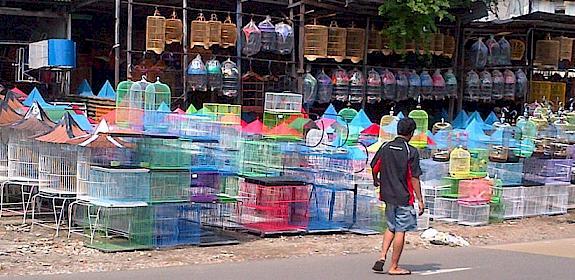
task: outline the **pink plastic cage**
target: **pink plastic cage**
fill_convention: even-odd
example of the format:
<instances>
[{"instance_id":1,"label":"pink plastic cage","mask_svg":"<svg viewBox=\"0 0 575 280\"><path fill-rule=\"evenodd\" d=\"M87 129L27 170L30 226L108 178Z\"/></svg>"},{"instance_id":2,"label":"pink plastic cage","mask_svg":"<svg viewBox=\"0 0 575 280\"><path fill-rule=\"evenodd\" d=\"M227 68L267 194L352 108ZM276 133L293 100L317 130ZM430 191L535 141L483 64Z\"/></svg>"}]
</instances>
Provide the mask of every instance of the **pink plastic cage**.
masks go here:
<instances>
[{"instance_id":1,"label":"pink plastic cage","mask_svg":"<svg viewBox=\"0 0 575 280\"><path fill-rule=\"evenodd\" d=\"M493 182L491 180L481 178L483 179L463 180L459 182L458 204L472 205L487 204L491 199Z\"/></svg>"}]
</instances>

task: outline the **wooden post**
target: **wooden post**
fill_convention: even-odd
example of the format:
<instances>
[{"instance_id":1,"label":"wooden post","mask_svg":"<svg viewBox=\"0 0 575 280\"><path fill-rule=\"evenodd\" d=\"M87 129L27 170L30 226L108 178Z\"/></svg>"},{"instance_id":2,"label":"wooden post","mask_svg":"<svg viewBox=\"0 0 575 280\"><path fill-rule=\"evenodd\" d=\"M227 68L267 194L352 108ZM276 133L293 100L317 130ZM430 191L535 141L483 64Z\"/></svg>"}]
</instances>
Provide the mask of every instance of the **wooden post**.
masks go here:
<instances>
[{"instance_id":1,"label":"wooden post","mask_svg":"<svg viewBox=\"0 0 575 280\"><path fill-rule=\"evenodd\" d=\"M298 92L303 93L303 74L305 73L304 64L305 60L304 55L304 50L305 30L304 25L305 27L305 4L301 3L299 6L299 23L298 46L298 67L297 71L298 75Z\"/></svg>"},{"instance_id":2,"label":"wooden post","mask_svg":"<svg viewBox=\"0 0 575 280\"><path fill-rule=\"evenodd\" d=\"M237 34L236 53L237 59L236 63L238 68L239 74L239 93L236 101L239 104L243 104L243 93L241 92L242 84L241 78L243 74L242 73L242 42L241 38L242 26L243 26L242 21L242 0L236 0L236 16Z\"/></svg>"},{"instance_id":3,"label":"wooden post","mask_svg":"<svg viewBox=\"0 0 575 280\"><path fill-rule=\"evenodd\" d=\"M115 32L114 51L115 55L114 76L114 84L117 88L117 86L120 81L120 18L121 0L116 0L115 3Z\"/></svg>"},{"instance_id":4,"label":"wooden post","mask_svg":"<svg viewBox=\"0 0 575 280\"><path fill-rule=\"evenodd\" d=\"M183 0L183 16L182 14L183 22L183 39L182 43L183 51L183 59L182 70L183 78L182 76L183 86L183 96L185 110L189 106L188 102L187 85L187 76L188 54L188 46L189 48L188 41L188 11L187 0Z\"/></svg>"},{"instance_id":5,"label":"wooden post","mask_svg":"<svg viewBox=\"0 0 575 280\"><path fill-rule=\"evenodd\" d=\"M127 22L128 20L127 27L127 40L126 67L126 76L129 76L130 74L132 59L132 34L133 8L133 4L132 0L128 0L128 15ZM142 77L132 77L132 80L138 81L137 80Z\"/></svg>"}]
</instances>

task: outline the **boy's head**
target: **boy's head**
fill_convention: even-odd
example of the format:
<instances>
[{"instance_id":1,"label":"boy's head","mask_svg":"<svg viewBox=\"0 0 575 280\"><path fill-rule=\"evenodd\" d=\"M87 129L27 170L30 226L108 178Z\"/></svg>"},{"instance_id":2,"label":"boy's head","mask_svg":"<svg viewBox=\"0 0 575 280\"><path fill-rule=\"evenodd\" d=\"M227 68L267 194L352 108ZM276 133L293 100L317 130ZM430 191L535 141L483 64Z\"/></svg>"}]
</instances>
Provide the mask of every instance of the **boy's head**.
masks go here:
<instances>
[{"instance_id":1,"label":"boy's head","mask_svg":"<svg viewBox=\"0 0 575 280\"><path fill-rule=\"evenodd\" d=\"M416 124L414 120L411 118L407 117L402 119L398 122L397 129L397 133L398 135L404 137L407 141L411 140L412 137L416 128Z\"/></svg>"}]
</instances>

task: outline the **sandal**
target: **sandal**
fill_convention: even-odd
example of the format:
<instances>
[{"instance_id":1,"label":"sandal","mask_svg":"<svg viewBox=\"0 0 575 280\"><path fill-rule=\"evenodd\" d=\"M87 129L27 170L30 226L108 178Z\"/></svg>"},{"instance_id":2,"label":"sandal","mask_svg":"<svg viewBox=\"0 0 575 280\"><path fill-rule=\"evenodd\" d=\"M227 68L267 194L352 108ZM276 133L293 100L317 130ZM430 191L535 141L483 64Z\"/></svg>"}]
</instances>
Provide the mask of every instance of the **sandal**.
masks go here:
<instances>
[{"instance_id":1,"label":"sandal","mask_svg":"<svg viewBox=\"0 0 575 280\"><path fill-rule=\"evenodd\" d=\"M385 264L385 260L379 259L381 260L376 261L376 262L372 268L372 270L378 272L382 272L383 270L383 268Z\"/></svg>"}]
</instances>

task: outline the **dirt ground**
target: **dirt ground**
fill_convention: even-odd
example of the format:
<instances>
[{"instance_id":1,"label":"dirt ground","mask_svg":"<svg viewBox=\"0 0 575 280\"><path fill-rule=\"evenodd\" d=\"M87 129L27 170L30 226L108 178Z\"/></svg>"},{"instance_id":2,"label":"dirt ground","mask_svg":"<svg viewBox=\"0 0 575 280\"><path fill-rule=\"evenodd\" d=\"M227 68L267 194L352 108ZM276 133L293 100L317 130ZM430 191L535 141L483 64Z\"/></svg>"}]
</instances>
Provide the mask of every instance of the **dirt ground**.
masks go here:
<instances>
[{"instance_id":1,"label":"dirt ground","mask_svg":"<svg viewBox=\"0 0 575 280\"><path fill-rule=\"evenodd\" d=\"M107 271L185 265L231 262L239 262L247 260L278 258L294 258L311 255L340 255L379 252L381 237L376 235L372 236L363 236L352 234L333 234L277 237L264 239L248 234L238 234L241 243L237 245L214 247L189 247L177 249L141 251L117 253L104 253L84 247L81 237L65 238L65 233L58 238L53 237L54 231L36 227L31 232L29 226L19 226L17 222L3 218L0 222L0 275L53 274L92 271ZM490 245L551 239L570 238L575 237L575 211L566 215L549 217L538 217L512 221L480 227L467 227L450 224L432 222L432 227L441 231L454 233L463 237L474 246ZM440 246L431 245L420 239L416 232L408 236L407 250L431 250Z\"/></svg>"}]
</instances>

